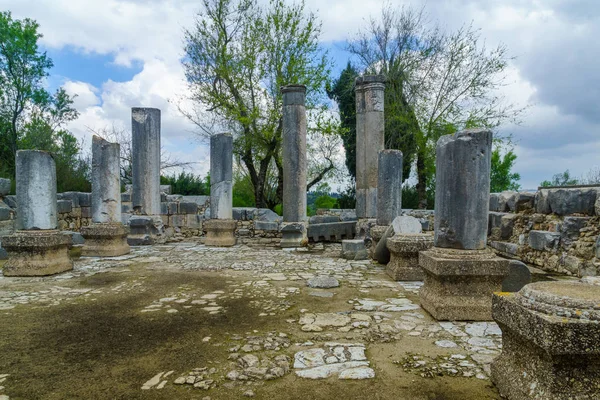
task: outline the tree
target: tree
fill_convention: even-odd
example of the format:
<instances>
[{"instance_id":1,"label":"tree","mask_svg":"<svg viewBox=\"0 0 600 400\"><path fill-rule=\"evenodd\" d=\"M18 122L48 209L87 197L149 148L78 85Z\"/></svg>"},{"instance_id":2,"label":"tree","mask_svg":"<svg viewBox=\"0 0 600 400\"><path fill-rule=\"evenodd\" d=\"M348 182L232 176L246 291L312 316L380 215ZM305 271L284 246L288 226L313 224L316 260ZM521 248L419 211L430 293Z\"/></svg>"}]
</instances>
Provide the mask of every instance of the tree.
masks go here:
<instances>
[{"instance_id":1,"label":"tree","mask_svg":"<svg viewBox=\"0 0 600 400\"><path fill-rule=\"evenodd\" d=\"M572 177L568 169L563 172L564 173L559 173L554 175L551 181L546 180L541 182L540 186L544 187L557 186L567 186L578 185L579 183L577 178Z\"/></svg>"},{"instance_id":2,"label":"tree","mask_svg":"<svg viewBox=\"0 0 600 400\"><path fill-rule=\"evenodd\" d=\"M210 177L207 175L204 179L200 176L182 171L178 175L174 174L167 176L160 175L160 183L164 185L171 185L172 193L183 195L210 195Z\"/></svg>"},{"instance_id":3,"label":"tree","mask_svg":"<svg viewBox=\"0 0 600 400\"><path fill-rule=\"evenodd\" d=\"M505 84L505 73L509 58L504 45L488 50L480 37L480 32L468 24L454 32L444 33L437 24L430 24L423 10L418 11L404 7L396 11L389 6L383 8L379 19L371 18L366 30L360 32L355 40L349 43L348 48L367 73L385 74L388 80L386 95L394 98L386 112L392 113L398 127L394 147L401 148L407 161L413 145L415 150L419 207L424 209L427 205L427 190L432 187L435 156L435 143L439 137L455 129L467 128L473 125L490 128L495 128L508 121L517 122L522 110L506 104L498 89ZM409 150L403 150L400 145L407 146Z\"/></svg>"},{"instance_id":4,"label":"tree","mask_svg":"<svg viewBox=\"0 0 600 400\"><path fill-rule=\"evenodd\" d=\"M492 152L491 159L491 178L490 191L493 193L501 192L507 190L516 191L520 189L520 185L518 182L520 179L520 173L511 172L517 157L514 153L512 149L510 149L502 156L500 146L496 146Z\"/></svg>"},{"instance_id":5,"label":"tree","mask_svg":"<svg viewBox=\"0 0 600 400\"><path fill-rule=\"evenodd\" d=\"M9 176L14 174L16 152L19 148L19 143L26 129L38 128L45 124L44 129L58 130L65 122L75 119L78 115L72 107L72 100L61 87L53 96L44 89L44 80L48 75L48 70L54 65L45 52L40 52L37 41L43 36L38 31L39 25L31 19L13 20L10 12L0 12L0 161L0 172Z\"/></svg>"},{"instance_id":6,"label":"tree","mask_svg":"<svg viewBox=\"0 0 600 400\"><path fill-rule=\"evenodd\" d=\"M320 24L314 14L304 12L304 3L287 5L281 0L271 0L267 7L262 7L254 0L203 0L203 11L198 14L194 28L185 31L185 55L183 64L194 107L192 111L181 109L184 114L200 128L200 134L206 137L211 135L215 129L230 130L234 135L234 152L238 163L249 177L254 189L256 207L272 207L281 202L283 189L283 166L281 158L282 124L282 99L279 88L288 84L301 84L307 86L307 105L309 119L324 111L324 107L318 107L323 96L323 88L328 78L329 62L327 55L319 49ZM215 119L221 120L218 126L214 126Z\"/></svg>"}]
</instances>

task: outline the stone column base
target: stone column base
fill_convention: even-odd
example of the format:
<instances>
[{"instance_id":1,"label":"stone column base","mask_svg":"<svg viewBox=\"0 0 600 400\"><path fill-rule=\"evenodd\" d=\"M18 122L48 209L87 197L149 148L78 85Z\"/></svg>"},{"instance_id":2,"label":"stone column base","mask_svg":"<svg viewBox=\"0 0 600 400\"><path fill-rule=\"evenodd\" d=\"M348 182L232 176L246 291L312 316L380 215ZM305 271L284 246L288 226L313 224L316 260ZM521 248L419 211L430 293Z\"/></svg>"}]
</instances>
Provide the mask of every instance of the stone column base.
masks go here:
<instances>
[{"instance_id":1,"label":"stone column base","mask_svg":"<svg viewBox=\"0 0 600 400\"><path fill-rule=\"evenodd\" d=\"M283 223L281 231L282 235L282 238L280 242L280 248L291 248L306 247L308 244L307 229L304 223L298 222L291 223Z\"/></svg>"},{"instance_id":2,"label":"stone column base","mask_svg":"<svg viewBox=\"0 0 600 400\"><path fill-rule=\"evenodd\" d=\"M493 361L491 368L491 377L502 396L511 400L540 399L600 399L600 311L598 305L600 297L600 286L589 285L579 282L539 282L527 285L518 293L498 293L493 296L493 316L502 330L502 354Z\"/></svg>"},{"instance_id":3,"label":"stone column base","mask_svg":"<svg viewBox=\"0 0 600 400\"><path fill-rule=\"evenodd\" d=\"M130 231L127 239L127 243L132 246L151 245L158 243L163 243L166 239L164 224L160 215L156 216L150 216L134 215L129 220L129 225Z\"/></svg>"},{"instance_id":4,"label":"stone column base","mask_svg":"<svg viewBox=\"0 0 600 400\"><path fill-rule=\"evenodd\" d=\"M231 220L227 219L212 219L204 221L204 230L206 231L205 246L226 247L230 247L236 244L235 230L237 226L237 221L232 219Z\"/></svg>"},{"instance_id":5,"label":"stone column base","mask_svg":"<svg viewBox=\"0 0 600 400\"><path fill-rule=\"evenodd\" d=\"M501 291L503 278L509 273L509 260L499 258L490 250L462 250L433 247L430 250L419 252L419 264L422 268L424 273L424 284L420 291L420 302L423 308L427 311L437 320L466 321L488 321L492 319L491 308L493 292Z\"/></svg>"},{"instance_id":6,"label":"stone column base","mask_svg":"<svg viewBox=\"0 0 600 400\"><path fill-rule=\"evenodd\" d=\"M4 266L3 271L4 276L43 276L55 274L67 271L73 269L73 262L69 256L69 248L72 244L72 240L70 236L62 233L57 230L43 230L39 231L17 231L15 234L2 238L2 246L7 250L9 257Z\"/></svg>"},{"instance_id":7,"label":"stone column base","mask_svg":"<svg viewBox=\"0 0 600 400\"><path fill-rule=\"evenodd\" d=\"M129 228L120 223L99 223L88 226L81 227L81 233L85 240L82 250L81 256L102 257L110 257L124 255L130 253L130 247L127 242L127 237Z\"/></svg>"},{"instance_id":8,"label":"stone column base","mask_svg":"<svg viewBox=\"0 0 600 400\"><path fill-rule=\"evenodd\" d=\"M387 239L387 247L390 252L390 261L386 266L386 273L393 279L397 281L420 281L424 279L424 274L422 269L419 265L419 252L428 250L433 247L433 235L420 233L422 234L403 234L394 236Z\"/></svg>"}]
</instances>

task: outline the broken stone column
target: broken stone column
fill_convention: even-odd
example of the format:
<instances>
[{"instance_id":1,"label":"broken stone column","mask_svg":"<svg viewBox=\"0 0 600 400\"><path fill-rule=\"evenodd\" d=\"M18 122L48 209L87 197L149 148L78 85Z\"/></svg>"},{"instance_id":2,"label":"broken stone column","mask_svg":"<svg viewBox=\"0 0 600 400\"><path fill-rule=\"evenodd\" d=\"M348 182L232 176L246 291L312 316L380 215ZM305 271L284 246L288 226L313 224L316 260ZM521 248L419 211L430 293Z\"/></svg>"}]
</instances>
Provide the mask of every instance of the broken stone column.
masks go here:
<instances>
[{"instance_id":1,"label":"broken stone column","mask_svg":"<svg viewBox=\"0 0 600 400\"><path fill-rule=\"evenodd\" d=\"M381 75L365 75L357 78L355 83L356 103L356 207L357 217L360 219L377 217L378 158L379 151L384 149L384 99L385 77Z\"/></svg>"},{"instance_id":2,"label":"broken stone column","mask_svg":"<svg viewBox=\"0 0 600 400\"><path fill-rule=\"evenodd\" d=\"M127 236L129 229L121 223L121 195L120 172L120 145L116 143L111 143L99 137L94 135L92 141L92 175L91 180L92 186L91 201L92 225L81 227L81 233L85 240L81 255L98 257L107 256L118 256L130 253L130 248L127 242Z\"/></svg>"},{"instance_id":3,"label":"broken stone column","mask_svg":"<svg viewBox=\"0 0 600 400\"><path fill-rule=\"evenodd\" d=\"M588 277L578 282L568 281L538 282L527 285L516 293L496 293L493 297L492 315L502 330L502 353L491 363L491 378L502 396L509 399L600 399L600 311L598 304L600 297L600 279Z\"/></svg>"},{"instance_id":4,"label":"broken stone column","mask_svg":"<svg viewBox=\"0 0 600 400\"><path fill-rule=\"evenodd\" d=\"M232 246L236 244L235 231L238 222L232 219L232 191L233 139L231 135L227 133L211 136L210 145L210 170L211 184L210 215L211 219L206 221L204 225L207 233L205 244L208 246Z\"/></svg>"},{"instance_id":5,"label":"broken stone column","mask_svg":"<svg viewBox=\"0 0 600 400\"><path fill-rule=\"evenodd\" d=\"M306 228L307 217L306 213L307 203L307 175L306 136L307 128L305 104L306 87L302 85L289 85L281 88L283 99L283 138L282 151L283 173L283 219L281 247L299 247L304 246L308 243Z\"/></svg>"},{"instance_id":6,"label":"broken stone column","mask_svg":"<svg viewBox=\"0 0 600 400\"><path fill-rule=\"evenodd\" d=\"M492 132L488 130L465 130L455 134L441 137L438 141L436 151L436 172L435 227L434 248L419 253L419 263L425 272L424 285L420 292L421 305L437 320L491 320L491 296L493 292L501 290L503 280L509 270L509 261L495 256L493 251L486 249L491 161Z\"/></svg>"},{"instance_id":7,"label":"broken stone column","mask_svg":"<svg viewBox=\"0 0 600 400\"><path fill-rule=\"evenodd\" d=\"M131 231L127 241L131 245L149 245L161 240L164 232L164 226L160 214L160 165L161 159L160 155L161 149L160 139L161 121L161 110L153 108L132 108L132 206L136 215L132 216L129 222Z\"/></svg>"},{"instance_id":8,"label":"broken stone column","mask_svg":"<svg viewBox=\"0 0 600 400\"><path fill-rule=\"evenodd\" d=\"M378 158L378 173L377 196L377 225L382 226L387 226L391 224L394 219L402 214L402 178L403 156L402 152L398 150L380 150Z\"/></svg>"},{"instance_id":9,"label":"broken stone column","mask_svg":"<svg viewBox=\"0 0 600 400\"><path fill-rule=\"evenodd\" d=\"M56 169L53 157L48 152L33 150L19 150L16 156L16 190L18 211L17 216L17 231L13 235L3 238L2 244L10 256L3 269L4 276L41 276L54 274L73 269L73 263L69 256L69 248L71 244L71 237L57 230L58 221L57 216Z\"/></svg>"}]
</instances>

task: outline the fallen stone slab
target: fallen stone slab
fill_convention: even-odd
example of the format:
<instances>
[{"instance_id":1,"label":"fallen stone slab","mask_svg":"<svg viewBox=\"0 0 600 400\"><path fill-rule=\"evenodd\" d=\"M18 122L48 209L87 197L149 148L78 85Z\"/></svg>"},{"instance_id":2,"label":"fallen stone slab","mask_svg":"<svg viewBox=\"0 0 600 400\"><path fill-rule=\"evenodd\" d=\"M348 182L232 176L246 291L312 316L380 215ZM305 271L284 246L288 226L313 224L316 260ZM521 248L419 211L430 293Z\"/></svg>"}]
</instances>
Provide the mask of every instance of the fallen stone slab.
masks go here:
<instances>
[{"instance_id":1,"label":"fallen stone slab","mask_svg":"<svg viewBox=\"0 0 600 400\"><path fill-rule=\"evenodd\" d=\"M339 287L339 282L336 278L329 276L317 276L312 278L307 281L307 286L313 288L321 288L325 289Z\"/></svg>"}]
</instances>

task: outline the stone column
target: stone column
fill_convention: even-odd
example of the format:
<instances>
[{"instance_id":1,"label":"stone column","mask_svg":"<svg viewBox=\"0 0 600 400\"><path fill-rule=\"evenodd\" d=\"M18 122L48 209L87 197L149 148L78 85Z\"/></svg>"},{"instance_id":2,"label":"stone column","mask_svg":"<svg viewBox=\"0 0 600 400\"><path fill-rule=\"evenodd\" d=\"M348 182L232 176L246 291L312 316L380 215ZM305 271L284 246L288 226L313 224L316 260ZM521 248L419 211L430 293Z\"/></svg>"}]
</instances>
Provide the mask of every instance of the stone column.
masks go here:
<instances>
[{"instance_id":1,"label":"stone column","mask_svg":"<svg viewBox=\"0 0 600 400\"><path fill-rule=\"evenodd\" d=\"M402 152L398 150L383 150L379 151L378 166L377 203L377 225L382 226L390 225L394 219L402 214L402 178L403 156Z\"/></svg>"},{"instance_id":2,"label":"stone column","mask_svg":"<svg viewBox=\"0 0 600 400\"><path fill-rule=\"evenodd\" d=\"M82 251L82 256L116 256L128 254L130 250L127 240L128 229L121 222L121 195L120 172L120 145L116 143L111 143L95 135L92 140L92 188L91 201L92 225L80 228L85 241Z\"/></svg>"},{"instance_id":3,"label":"stone column","mask_svg":"<svg viewBox=\"0 0 600 400\"><path fill-rule=\"evenodd\" d=\"M356 209L358 218L376 218L377 214L378 159L378 152L384 149L384 100L385 78L381 75L367 75L357 78L355 90L356 96Z\"/></svg>"},{"instance_id":4,"label":"stone column","mask_svg":"<svg viewBox=\"0 0 600 400\"><path fill-rule=\"evenodd\" d=\"M160 215L160 158L161 146L160 142L161 114L160 109L150 108L132 108L132 201L134 210L141 215Z\"/></svg>"},{"instance_id":5,"label":"stone column","mask_svg":"<svg viewBox=\"0 0 600 400\"><path fill-rule=\"evenodd\" d=\"M283 138L282 151L283 173L283 218L284 224L282 231L281 247L299 247L307 244L306 225L307 217L306 213L307 201L307 170L306 147L306 132L307 128L305 104L306 87L302 85L289 85L281 88L283 99Z\"/></svg>"},{"instance_id":6,"label":"stone column","mask_svg":"<svg viewBox=\"0 0 600 400\"><path fill-rule=\"evenodd\" d=\"M160 214L161 199L160 194L160 161L161 146L160 142L161 116L161 110L153 108L132 108L132 204L135 215L129 219L130 233L128 240L129 245L149 245L164 240L164 226Z\"/></svg>"},{"instance_id":7,"label":"stone column","mask_svg":"<svg viewBox=\"0 0 600 400\"><path fill-rule=\"evenodd\" d=\"M233 139L231 134L224 133L212 136L210 142L210 171L211 183L210 206L210 215L211 219L205 222L204 226L207 233L205 244L208 246L232 246L236 244L235 231L238 223L232 219L232 191Z\"/></svg>"},{"instance_id":8,"label":"stone column","mask_svg":"<svg viewBox=\"0 0 600 400\"><path fill-rule=\"evenodd\" d=\"M491 378L503 397L509 399L600 399L600 311L598 307L600 296L600 277L587 277L578 281L537 282L524 286L518 293L497 293L493 295L493 317L502 330L502 353L491 363Z\"/></svg>"},{"instance_id":9,"label":"stone column","mask_svg":"<svg viewBox=\"0 0 600 400\"><path fill-rule=\"evenodd\" d=\"M69 256L68 250L71 244L71 237L57 230L58 222L57 216L56 169L53 157L48 152L33 150L19 150L16 157L17 229L16 233L3 239L2 243L9 255L9 259L6 263L3 270L5 276L38 276L49 275L73 269L73 263Z\"/></svg>"},{"instance_id":10,"label":"stone column","mask_svg":"<svg viewBox=\"0 0 600 400\"><path fill-rule=\"evenodd\" d=\"M509 266L508 260L496 257L492 251L486 249L490 180L492 141L492 132L487 130L465 130L455 134L441 137L438 141L436 151L436 175L435 228L434 247L430 250L419 253L419 262L425 273L424 285L420 293L421 305L438 320L491 320L491 294L502 289L502 279L508 274Z\"/></svg>"}]
</instances>

